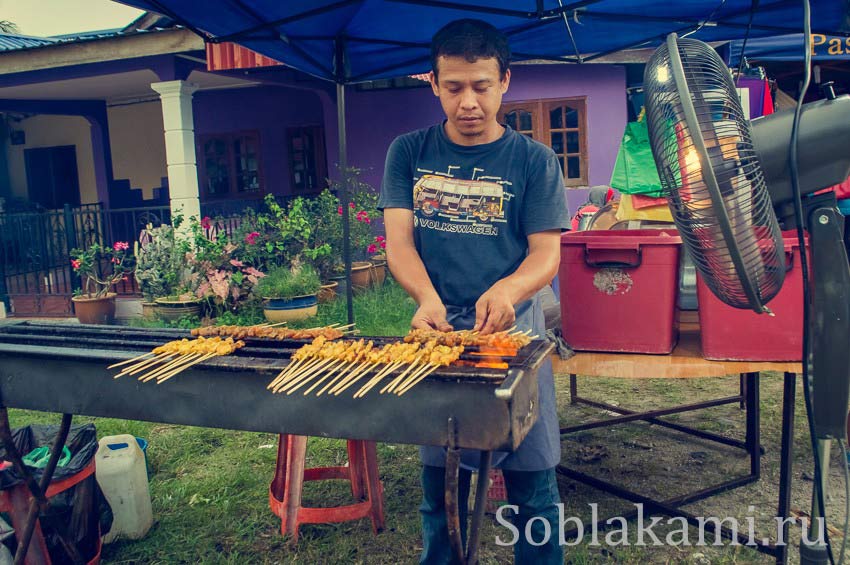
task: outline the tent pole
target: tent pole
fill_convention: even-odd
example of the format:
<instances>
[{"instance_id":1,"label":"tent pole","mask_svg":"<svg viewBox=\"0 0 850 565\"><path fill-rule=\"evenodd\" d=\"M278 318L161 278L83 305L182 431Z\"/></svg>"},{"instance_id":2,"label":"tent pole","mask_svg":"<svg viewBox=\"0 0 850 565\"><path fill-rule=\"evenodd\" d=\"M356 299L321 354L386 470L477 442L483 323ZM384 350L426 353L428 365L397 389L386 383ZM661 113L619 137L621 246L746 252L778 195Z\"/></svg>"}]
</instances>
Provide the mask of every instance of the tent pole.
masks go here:
<instances>
[{"instance_id":1,"label":"tent pole","mask_svg":"<svg viewBox=\"0 0 850 565\"><path fill-rule=\"evenodd\" d=\"M352 265L351 258L349 208L349 186L350 178L347 163L346 123L345 116L345 85L338 81L336 85L337 99L337 110L339 145L339 166L342 179L339 195L340 203L343 210L342 218L343 226L343 249L346 283L347 323L351 324L355 322L353 308L353 291L351 279L351 269Z\"/></svg>"}]
</instances>

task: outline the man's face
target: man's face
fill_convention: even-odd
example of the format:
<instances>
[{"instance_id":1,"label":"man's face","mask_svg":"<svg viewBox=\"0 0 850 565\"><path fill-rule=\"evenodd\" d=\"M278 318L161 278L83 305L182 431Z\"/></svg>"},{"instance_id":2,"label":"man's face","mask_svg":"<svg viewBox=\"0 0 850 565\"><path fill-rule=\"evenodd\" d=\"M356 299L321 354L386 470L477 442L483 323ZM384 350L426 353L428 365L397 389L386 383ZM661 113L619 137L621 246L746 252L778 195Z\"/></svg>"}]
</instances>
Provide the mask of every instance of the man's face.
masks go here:
<instances>
[{"instance_id":1,"label":"man's face","mask_svg":"<svg viewBox=\"0 0 850 565\"><path fill-rule=\"evenodd\" d=\"M501 79L498 61L494 58L482 58L473 63L468 62L462 57L451 57L441 56L438 60L438 78L431 72L431 83L434 94L439 97L443 109L448 119L447 132L452 140L461 144L485 143L494 140L489 138L497 131L501 134L501 129L496 119L501 103L503 94L507 91L510 79L510 71L506 71L505 79Z\"/></svg>"}]
</instances>

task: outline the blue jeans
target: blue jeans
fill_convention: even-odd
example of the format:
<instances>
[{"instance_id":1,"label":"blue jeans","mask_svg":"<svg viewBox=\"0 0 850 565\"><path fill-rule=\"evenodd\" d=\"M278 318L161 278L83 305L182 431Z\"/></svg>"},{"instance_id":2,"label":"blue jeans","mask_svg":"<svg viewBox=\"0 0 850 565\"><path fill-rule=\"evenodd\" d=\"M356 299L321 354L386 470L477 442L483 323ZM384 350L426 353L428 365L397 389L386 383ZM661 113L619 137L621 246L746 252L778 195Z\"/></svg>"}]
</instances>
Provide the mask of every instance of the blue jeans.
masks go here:
<instances>
[{"instance_id":1,"label":"blue jeans","mask_svg":"<svg viewBox=\"0 0 850 565\"><path fill-rule=\"evenodd\" d=\"M563 564L563 551L559 544L558 528L559 524L557 504L560 500L554 467L543 471L503 471L509 504L518 506L519 512L504 512L504 517L510 517L520 534L519 540L514 546L514 560L517 565L545 564ZM422 471L423 500L420 510L422 516L423 548L420 563L430 565L446 564L451 562L451 552L445 508L445 468L425 465ZM465 547L466 541L468 508L466 502L469 497L471 471L461 469L459 475L459 510L462 539ZM534 546L528 543L525 536L526 523L535 516L543 517L549 524L550 537L548 543L540 546ZM543 540L545 528L540 520L532 522L531 539L538 542ZM500 526L499 538L507 541L513 537L511 532Z\"/></svg>"}]
</instances>

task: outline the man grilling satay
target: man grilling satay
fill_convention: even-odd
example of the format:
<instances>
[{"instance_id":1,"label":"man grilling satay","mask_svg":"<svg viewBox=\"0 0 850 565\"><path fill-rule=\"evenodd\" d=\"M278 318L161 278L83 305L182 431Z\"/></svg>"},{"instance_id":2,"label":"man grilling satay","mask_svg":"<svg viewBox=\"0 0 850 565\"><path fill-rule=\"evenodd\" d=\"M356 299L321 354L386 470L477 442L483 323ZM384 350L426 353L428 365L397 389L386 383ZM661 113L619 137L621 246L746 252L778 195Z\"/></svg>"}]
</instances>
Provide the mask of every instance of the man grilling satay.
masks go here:
<instances>
[{"instance_id":1,"label":"man grilling satay","mask_svg":"<svg viewBox=\"0 0 850 565\"><path fill-rule=\"evenodd\" d=\"M475 328L484 334L505 330L514 326L544 336L545 328L538 292L553 279L559 266L559 233L569 225L560 163L551 149L497 122L497 113L510 81L510 54L506 37L484 21L465 19L446 24L432 39L430 82L447 118L442 123L397 137L388 150L379 207L383 210L387 235L387 256L392 274L419 305L410 326L444 331ZM548 360L538 373L540 417L517 452L494 454L494 463L503 470L509 502L520 510L512 517L521 537L513 549L516 563L563 563L563 553L558 544L558 492L554 469L560 458L560 441L551 364ZM444 503L445 448L421 447L423 500L421 510L424 544L421 563L446 563L451 559ZM460 480L461 520L465 540L470 470L477 467L478 452L464 452ZM549 542L541 546L530 545L524 535L526 522L538 515L550 523L534 519L531 539L538 544L550 530Z\"/></svg>"}]
</instances>

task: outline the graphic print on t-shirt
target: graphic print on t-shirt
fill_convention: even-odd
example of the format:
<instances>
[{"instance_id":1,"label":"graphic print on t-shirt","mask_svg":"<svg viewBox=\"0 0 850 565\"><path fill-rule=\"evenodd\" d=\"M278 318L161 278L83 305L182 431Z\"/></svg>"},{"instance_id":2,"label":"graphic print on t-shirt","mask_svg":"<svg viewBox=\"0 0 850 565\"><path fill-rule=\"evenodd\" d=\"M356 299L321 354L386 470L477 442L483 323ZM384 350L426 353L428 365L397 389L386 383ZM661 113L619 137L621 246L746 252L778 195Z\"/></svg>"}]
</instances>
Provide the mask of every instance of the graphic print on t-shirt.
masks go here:
<instances>
[{"instance_id":1,"label":"graphic print on t-shirt","mask_svg":"<svg viewBox=\"0 0 850 565\"><path fill-rule=\"evenodd\" d=\"M474 233L480 235L498 235L498 228L492 224L506 222L504 204L512 198L513 194L505 190L503 184L511 184L497 177L481 177L472 180L460 179L428 171L416 181L413 190L414 209L420 212L416 222L419 227L462 233Z\"/></svg>"}]
</instances>

